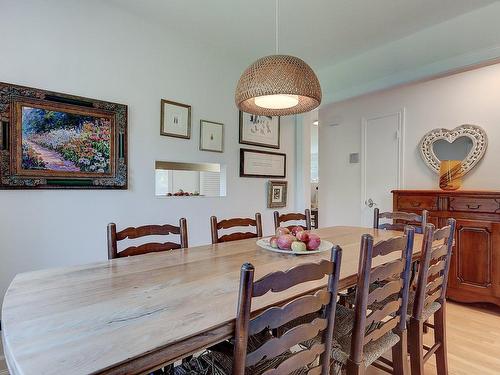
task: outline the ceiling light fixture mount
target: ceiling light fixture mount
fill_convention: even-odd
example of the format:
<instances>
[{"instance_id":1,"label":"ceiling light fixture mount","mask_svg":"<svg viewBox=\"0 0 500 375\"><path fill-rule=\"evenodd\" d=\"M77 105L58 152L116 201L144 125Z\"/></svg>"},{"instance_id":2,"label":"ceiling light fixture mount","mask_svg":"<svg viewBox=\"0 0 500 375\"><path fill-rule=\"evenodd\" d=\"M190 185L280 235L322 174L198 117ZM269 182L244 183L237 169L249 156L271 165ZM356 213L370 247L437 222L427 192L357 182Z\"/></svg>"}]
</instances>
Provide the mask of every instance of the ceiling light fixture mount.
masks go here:
<instances>
[{"instance_id":1,"label":"ceiling light fixture mount","mask_svg":"<svg viewBox=\"0 0 500 375\"><path fill-rule=\"evenodd\" d=\"M278 36L279 20L279 0L276 0L275 38L276 48L276 54L258 59L245 70L240 78L236 89L235 100L237 107L244 112L258 115L275 116L291 115L310 111L320 106L322 95L319 80L312 69L302 59L292 56L279 54L279 40Z\"/></svg>"}]
</instances>

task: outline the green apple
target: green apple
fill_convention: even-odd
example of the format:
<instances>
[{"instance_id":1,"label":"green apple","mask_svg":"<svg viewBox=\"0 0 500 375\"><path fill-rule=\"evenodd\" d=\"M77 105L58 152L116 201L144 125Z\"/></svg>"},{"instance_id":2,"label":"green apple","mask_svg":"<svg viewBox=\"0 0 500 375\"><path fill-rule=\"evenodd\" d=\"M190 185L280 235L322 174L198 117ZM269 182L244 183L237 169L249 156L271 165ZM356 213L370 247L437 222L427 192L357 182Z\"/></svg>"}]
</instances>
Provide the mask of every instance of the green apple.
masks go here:
<instances>
[{"instance_id":1,"label":"green apple","mask_svg":"<svg viewBox=\"0 0 500 375\"><path fill-rule=\"evenodd\" d=\"M307 249L307 247L305 243L300 241L294 241L293 243L292 241L291 247L292 251L299 252L305 252Z\"/></svg>"}]
</instances>

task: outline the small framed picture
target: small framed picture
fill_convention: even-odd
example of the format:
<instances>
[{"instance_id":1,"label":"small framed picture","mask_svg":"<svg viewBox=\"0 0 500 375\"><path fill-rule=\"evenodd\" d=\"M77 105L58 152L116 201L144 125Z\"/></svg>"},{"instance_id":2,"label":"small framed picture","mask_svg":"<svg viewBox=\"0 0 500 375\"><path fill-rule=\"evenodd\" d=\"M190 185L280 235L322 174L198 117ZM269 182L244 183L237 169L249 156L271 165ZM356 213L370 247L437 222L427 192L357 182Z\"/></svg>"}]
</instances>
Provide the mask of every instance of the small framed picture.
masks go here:
<instances>
[{"instance_id":1,"label":"small framed picture","mask_svg":"<svg viewBox=\"0 0 500 375\"><path fill-rule=\"evenodd\" d=\"M264 147L280 149L280 117L262 116L250 114L240 111L239 114L239 143Z\"/></svg>"},{"instance_id":2,"label":"small framed picture","mask_svg":"<svg viewBox=\"0 0 500 375\"><path fill-rule=\"evenodd\" d=\"M272 180L268 182L268 191L267 208L276 208L285 207L287 204L287 181L274 181Z\"/></svg>"},{"instance_id":3,"label":"small framed picture","mask_svg":"<svg viewBox=\"0 0 500 375\"><path fill-rule=\"evenodd\" d=\"M205 120L200 120L200 150L206 151L219 152L223 153L224 137L224 126L222 123L218 123Z\"/></svg>"},{"instance_id":4,"label":"small framed picture","mask_svg":"<svg viewBox=\"0 0 500 375\"><path fill-rule=\"evenodd\" d=\"M160 134L166 136L181 138L190 139L191 135L191 107L192 106L162 99L161 102L161 121Z\"/></svg>"}]
</instances>

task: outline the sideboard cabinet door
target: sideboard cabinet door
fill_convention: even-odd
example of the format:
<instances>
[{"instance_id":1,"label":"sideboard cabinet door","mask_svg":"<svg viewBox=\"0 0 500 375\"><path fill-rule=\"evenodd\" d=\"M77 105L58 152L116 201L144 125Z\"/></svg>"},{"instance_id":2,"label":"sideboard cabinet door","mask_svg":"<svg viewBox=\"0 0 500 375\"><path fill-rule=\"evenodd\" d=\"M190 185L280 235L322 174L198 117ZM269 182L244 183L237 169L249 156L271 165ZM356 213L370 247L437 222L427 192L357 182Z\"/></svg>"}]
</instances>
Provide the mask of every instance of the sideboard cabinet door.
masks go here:
<instances>
[{"instance_id":1,"label":"sideboard cabinet door","mask_svg":"<svg viewBox=\"0 0 500 375\"><path fill-rule=\"evenodd\" d=\"M457 220L456 246L455 251L456 280L459 285L468 286L481 293L491 286L492 278L492 223L488 222Z\"/></svg>"}]
</instances>

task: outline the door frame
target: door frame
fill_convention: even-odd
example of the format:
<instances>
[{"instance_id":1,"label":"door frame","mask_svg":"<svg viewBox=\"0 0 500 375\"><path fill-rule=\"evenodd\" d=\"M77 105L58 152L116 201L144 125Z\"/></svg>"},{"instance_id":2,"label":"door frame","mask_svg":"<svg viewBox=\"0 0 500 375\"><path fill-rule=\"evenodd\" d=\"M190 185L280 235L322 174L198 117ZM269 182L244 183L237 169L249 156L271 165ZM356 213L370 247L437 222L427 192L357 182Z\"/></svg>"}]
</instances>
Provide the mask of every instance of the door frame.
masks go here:
<instances>
[{"instance_id":1,"label":"door frame","mask_svg":"<svg viewBox=\"0 0 500 375\"><path fill-rule=\"evenodd\" d=\"M388 117L397 116L398 120L398 128L397 132L398 142L398 156L397 189L401 189L404 185L404 162L405 140L405 107L403 107L394 112L382 113L364 117L361 118L361 153L360 157L361 165L361 187L360 208L362 211L365 207L367 189L366 188L366 156L367 136L366 134L368 125L368 121ZM361 216L361 222L363 222L363 216Z\"/></svg>"}]
</instances>

